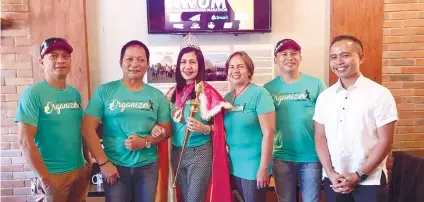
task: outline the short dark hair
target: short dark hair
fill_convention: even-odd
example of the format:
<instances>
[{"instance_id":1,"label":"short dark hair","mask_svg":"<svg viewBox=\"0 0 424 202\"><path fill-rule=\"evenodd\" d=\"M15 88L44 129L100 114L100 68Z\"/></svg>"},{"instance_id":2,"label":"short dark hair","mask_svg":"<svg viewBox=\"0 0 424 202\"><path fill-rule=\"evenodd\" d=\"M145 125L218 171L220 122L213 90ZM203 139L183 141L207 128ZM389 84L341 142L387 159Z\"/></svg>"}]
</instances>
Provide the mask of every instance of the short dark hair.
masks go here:
<instances>
[{"instance_id":1,"label":"short dark hair","mask_svg":"<svg viewBox=\"0 0 424 202\"><path fill-rule=\"evenodd\" d=\"M364 50L364 48L362 43L359 39L354 36L350 35L341 35L334 37L332 40L330 47L331 49L331 46L335 43L339 41L346 40L352 41L353 42L357 44L360 48L361 49L360 52L361 54Z\"/></svg>"},{"instance_id":2,"label":"short dark hair","mask_svg":"<svg viewBox=\"0 0 424 202\"><path fill-rule=\"evenodd\" d=\"M150 54L149 50L145 44L137 40L133 40L128 42L121 48L120 58L120 62L122 62L123 58L128 47L133 46L138 46L142 47L145 51L147 60L147 62L149 62L149 58Z\"/></svg>"},{"instance_id":3,"label":"short dark hair","mask_svg":"<svg viewBox=\"0 0 424 202\"><path fill-rule=\"evenodd\" d=\"M205 60L201 50L191 47L186 47L181 50L178 56L176 68L175 72L176 86L176 90L181 91L182 91L186 84L186 80L182 77L181 70L180 65L181 67L181 59L184 54L192 52L195 54L198 62L198 73L196 77L196 82L205 81L206 77L205 68ZM175 92L171 98L171 102L175 104L176 94ZM195 97L195 91L193 91L190 96L193 100Z\"/></svg>"}]
</instances>

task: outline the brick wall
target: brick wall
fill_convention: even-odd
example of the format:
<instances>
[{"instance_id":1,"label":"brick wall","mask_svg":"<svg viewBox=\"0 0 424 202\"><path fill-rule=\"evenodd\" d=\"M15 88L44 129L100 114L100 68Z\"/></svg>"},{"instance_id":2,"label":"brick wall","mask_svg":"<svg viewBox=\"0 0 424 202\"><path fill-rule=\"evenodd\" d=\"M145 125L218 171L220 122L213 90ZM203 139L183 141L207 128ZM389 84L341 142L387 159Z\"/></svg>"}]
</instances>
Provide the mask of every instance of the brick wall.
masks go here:
<instances>
[{"instance_id":1,"label":"brick wall","mask_svg":"<svg viewBox=\"0 0 424 202\"><path fill-rule=\"evenodd\" d=\"M384 7L383 49L383 73L382 78L383 84L391 90L396 100L400 119L397 125L394 146L394 150L400 150L424 148L424 0L384 0Z\"/></svg>"},{"instance_id":2,"label":"brick wall","mask_svg":"<svg viewBox=\"0 0 424 202\"><path fill-rule=\"evenodd\" d=\"M30 48L31 42L29 34L29 11L28 0L1 0L1 16L13 20L13 27L1 31L1 131L1 199L2 202L13 201L29 201L33 199L30 196L29 180L32 176L32 173L26 164L21 152L17 143L17 127L13 120L20 92L28 85L33 84L32 59L30 52Z\"/></svg>"}]
</instances>

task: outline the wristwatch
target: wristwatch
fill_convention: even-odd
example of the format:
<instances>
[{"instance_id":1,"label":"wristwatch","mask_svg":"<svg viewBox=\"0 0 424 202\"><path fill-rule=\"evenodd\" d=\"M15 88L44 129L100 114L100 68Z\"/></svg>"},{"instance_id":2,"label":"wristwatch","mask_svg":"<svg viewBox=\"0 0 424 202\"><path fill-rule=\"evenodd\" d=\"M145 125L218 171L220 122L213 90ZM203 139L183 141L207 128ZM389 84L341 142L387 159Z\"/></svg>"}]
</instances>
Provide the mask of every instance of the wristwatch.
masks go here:
<instances>
[{"instance_id":1,"label":"wristwatch","mask_svg":"<svg viewBox=\"0 0 424 202\"><path fill-rule=\"evenodd\" d=\"M212 134L213 130L213 125L209 125L208 124L209 128L208 132L204 132L204 135L207 135Z\"/></svg>"},{"instance_id":2,"label":"wristwatch","mask_svg":"<svg viewBox=\"0 0 424 202\"><path fill-rule=\"evenodd\" d=\"M361 182L365 181L368 177L368 175L367 175L360 170L357 170L355 173L358 175L359 179L360 183Z\"/></svg>"},{"instance_id":3,"label":"wristwatch","mask_svg":"<svg viewBox=\"0 0 424 202\"><path fill-rule=\"evenodd\" d=\"M151 148L151 141L147 141L147 139L145 143L145 148Z\"/></svg>"}]
</instances>

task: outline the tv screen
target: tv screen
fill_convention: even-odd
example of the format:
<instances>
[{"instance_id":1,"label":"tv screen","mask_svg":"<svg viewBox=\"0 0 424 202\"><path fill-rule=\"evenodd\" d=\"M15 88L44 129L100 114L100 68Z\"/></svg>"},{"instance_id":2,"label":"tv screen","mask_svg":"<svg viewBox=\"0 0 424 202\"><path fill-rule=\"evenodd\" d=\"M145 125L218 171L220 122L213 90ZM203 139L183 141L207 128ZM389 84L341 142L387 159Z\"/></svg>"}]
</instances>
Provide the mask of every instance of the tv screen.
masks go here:
<instances>
[{"instance_id":1,"label":"tv screen","mask_svg":"<svg viewBox=\"0 0 424 202\"><path fill-rule=\"evenodd\" d=\"M271 0L147 0L148 32L154 34L173 34L200 33L237 33L260 32L271 32Z\"/></svg>"}]
</instances>

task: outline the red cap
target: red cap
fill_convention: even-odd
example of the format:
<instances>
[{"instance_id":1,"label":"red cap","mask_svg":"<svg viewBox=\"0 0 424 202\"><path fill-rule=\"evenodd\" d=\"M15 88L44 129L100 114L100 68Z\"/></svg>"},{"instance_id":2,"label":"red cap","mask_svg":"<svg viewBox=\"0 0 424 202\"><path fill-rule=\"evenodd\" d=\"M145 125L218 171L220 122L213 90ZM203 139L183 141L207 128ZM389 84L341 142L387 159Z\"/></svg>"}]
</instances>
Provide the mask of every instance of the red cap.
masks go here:
<instances>
[{"instance_id":1,"label":"red cap","mask_svg":"<svg viewBox=\"0 0 424 202\"><path fill-rule=\"evenodd\" d=\"M40 55L42 59L44 56L45 55L56 49L62 49L70 53L74 52L72 47L65 39L59 38L50 38L45 40L44 40L40 48Z\"/></svg>"},{"instance_id":2,"label":"red cap","mask_svg":"<svg viewBox=\"0 0 424 202\"><path fill-rule=\"evenodd\" d=\"M279 41L276 46L274 50L274 52L275 54L279 52L283 51L287 49L292 49L297 51L301 51L301 48L299 44L293 40L291 39L284 39L280 41Z\"/></svg>"}]
</instances>

